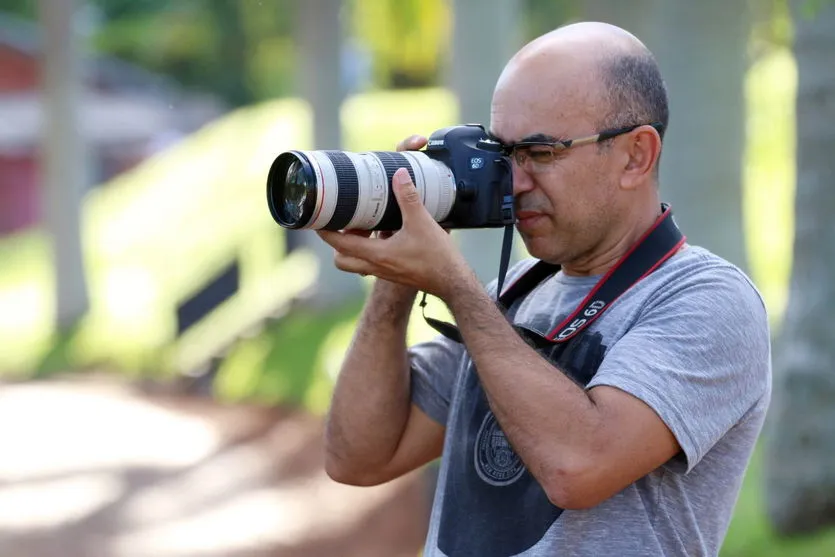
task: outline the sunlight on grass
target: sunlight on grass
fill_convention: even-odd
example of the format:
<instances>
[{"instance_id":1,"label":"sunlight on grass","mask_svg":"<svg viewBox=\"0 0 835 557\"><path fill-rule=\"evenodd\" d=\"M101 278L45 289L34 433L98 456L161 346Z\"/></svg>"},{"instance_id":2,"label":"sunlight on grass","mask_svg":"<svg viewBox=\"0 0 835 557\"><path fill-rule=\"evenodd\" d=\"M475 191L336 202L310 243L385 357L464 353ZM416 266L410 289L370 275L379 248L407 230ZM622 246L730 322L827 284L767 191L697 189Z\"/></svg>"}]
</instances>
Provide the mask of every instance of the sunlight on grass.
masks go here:
<instances>
[{"instance_id":1,"label":"sunlight on grass","mask_svg":"<svg viewBox=\"0 0 835 557\"><path fill-rule=\"evenodd\" d=\"M291 147L309 148L310 110L299 100L279 100L237 110L127 173L92 191L84 201L82 234L91 307L72 343L73 365L82 365L101 360L112 361L121 367L189 367L248 321L248 317L282 303L310 284L314 277L310 263L296 261L280 269L284 252L283 231L272 221L265 206L265 174L276 153ZM0 371L26 370L35 367L52 337L54 305L48 243L42 232L35 231L0 242ZM241 295L234 296L189 334L170 362L165 359L166 349L176 338L176 307L233 260L240 264Z\"/></svg>"},{"instance_id":2,"label":"sunlight on grass","mask_svg":"<svg viewBox=\"0 0 835 557\"><path fill-rule=\"evenodd\" d=\"M31 231L0 239L0 371L11 371L22 373L33 368L36 364L38 356L48 348L54 311L52 299L53 281L46 255L48 251L47 237L39 231Z\"/></svg>"},{"instance_id":3,"label":"sunlight on grass","mask_svg":"<svg viewBox=\"0 0 835 557\"><path fill-rule=\"evenodd\" d=\"M332 387L332 378L326 369L343 356L363 300L355 300L341 306L318 312L309 311L293 313L269 325L261 334L237 344L222 364L215 385L215 391L220 399L228 401L246 400L268 404L286 403L297 404L314 403L320 410Z\"/></svg>"}]
</instances>

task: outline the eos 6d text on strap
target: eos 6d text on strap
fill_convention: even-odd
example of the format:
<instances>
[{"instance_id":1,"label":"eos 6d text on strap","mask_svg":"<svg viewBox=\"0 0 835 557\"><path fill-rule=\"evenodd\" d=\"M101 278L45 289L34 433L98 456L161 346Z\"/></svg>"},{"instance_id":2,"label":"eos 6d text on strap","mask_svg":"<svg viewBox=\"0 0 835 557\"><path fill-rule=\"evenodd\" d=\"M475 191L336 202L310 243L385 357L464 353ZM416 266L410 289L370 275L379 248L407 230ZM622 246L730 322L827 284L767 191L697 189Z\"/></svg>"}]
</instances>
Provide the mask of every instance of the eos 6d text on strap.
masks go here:
<instances>
[{"instance_id":1,"label":"eos 6d text on strap","mask_svg":"<svg viewBox=\"0 0 835 557\"><path fill-rule=\"evenodd\" d=\"M593 322L617 299L631 287L649 274L680 249L686 239L675 223L668 205L662 204L662 213L654 224L600 280L586 297L568 317L556 326L546 335L518 326L513 326L520 335L539 348L569 341L580 333ZM539 261L498 297L498 305L504 312L518 299L530 292L537 284L559 271L561 266ZM459 330L453 325L423 316L428 323L446 337L458 342L463 342ZM499 284L503 281L502 275Z\"/></svg>"}]
</instances>

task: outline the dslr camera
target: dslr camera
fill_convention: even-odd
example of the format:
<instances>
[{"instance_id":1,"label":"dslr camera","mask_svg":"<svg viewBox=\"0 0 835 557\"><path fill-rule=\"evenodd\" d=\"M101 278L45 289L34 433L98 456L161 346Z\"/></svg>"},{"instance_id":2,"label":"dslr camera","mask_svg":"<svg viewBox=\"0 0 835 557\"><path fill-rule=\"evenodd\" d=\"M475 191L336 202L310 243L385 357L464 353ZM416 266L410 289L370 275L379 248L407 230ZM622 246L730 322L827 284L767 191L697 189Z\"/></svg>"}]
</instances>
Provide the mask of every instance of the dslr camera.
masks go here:
<instances>
[{"instance_id":1,"label":"dslr camera","mask_svg":"<svg viewBox=\"0 0 835 557\"><path fill-rule=\"evenodd\" d=\"M402 167L407 169L425 207L435 220L447 229L504 227L515 222L513 206L511 164L500 143L490 138L481 125L470 124L443 128L432 133L425 149L420 151L356 153L332 150L301 151L293 150L280 153L270 167L267 179L267 201L271 215L278 224L287 229L327 229L398 230L402 225L402 217L392 190L392 178L396 170Z\"/></svg>"}]
</instances>

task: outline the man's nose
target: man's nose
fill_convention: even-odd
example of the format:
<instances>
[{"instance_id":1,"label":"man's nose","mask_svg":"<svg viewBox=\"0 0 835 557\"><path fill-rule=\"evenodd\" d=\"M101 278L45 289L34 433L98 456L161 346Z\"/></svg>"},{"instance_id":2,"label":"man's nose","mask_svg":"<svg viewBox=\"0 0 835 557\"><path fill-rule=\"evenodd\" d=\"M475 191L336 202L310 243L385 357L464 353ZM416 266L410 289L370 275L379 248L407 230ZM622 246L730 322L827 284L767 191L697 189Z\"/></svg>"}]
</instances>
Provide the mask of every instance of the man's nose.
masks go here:
<instances>
[{"instance_id":1,"label":"man's nose","mask_svg":"<svg viewBox=\"0 0 835 557\"><path fill-rule=\"evenodd\" d=\"M534 187L533 181L529 173L520 167L515 160L512 163L513 191L513 195L516 196L529 191Z\"/></svg>"}]
</instances>

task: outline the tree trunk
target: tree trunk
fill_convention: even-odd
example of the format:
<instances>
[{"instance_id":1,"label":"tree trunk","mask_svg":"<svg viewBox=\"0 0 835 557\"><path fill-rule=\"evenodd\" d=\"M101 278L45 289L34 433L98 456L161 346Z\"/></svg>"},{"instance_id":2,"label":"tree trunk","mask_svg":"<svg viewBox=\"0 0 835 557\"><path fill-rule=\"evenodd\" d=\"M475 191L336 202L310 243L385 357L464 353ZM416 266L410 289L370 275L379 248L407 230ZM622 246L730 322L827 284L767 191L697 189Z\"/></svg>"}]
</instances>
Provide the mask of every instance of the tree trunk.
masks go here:
<instances>
[{"instance_id":1,"label":"tree trunk","mask_svg":"<svg viewBox=\"0 0 835 557\"><path fill-rule=\"evenodd\" d=\"M661 18L652 37L658 41L649 47L655 52L667 83L670 98L671 124L661 161L661 189L663 197L672 204L678 222L692 243L704 246L744 269L747 265L742 213L742 165L745 136L745 116L744 82L747 69L747 48L751 24L746 2L729 3L723 0L704 0L700 2L680 0L660 2L658 14Z\"/></svg>"},{"instance_id":2,"label":"tree trunk","mask_svg":"<svg viewBox=\"0 0 835 557\"><path fill-rule=\"evenodd\" d=\"M340 16L342 0L308 0L298 4L298 41L300 50L299 67L303 95L311 105L313 117L313 149L340 149L342 145L340 111L344 96L340 75L340 60L343 41L343 31ZM317 306L328 307L363 294L362 283L357 275L341 271L333 265L333 250L311 231L294 231L288 230L284 232L291 244L288 249L301 244L314 252L319 262L319 271L311 303Z\"/></svg>"},{"instance_id":3,"label":"tree trunk","mask_svg":"<svg viewBox=\"0 0 835 557\"><path fill-rule=\"evenodd\" d=\"M43 30L42 86L44 105L42 152L42 189L44 197L46 227L51 235L56 285L56 321L59 331L69 331L88 310L88 299L80 235L80 206L87 184L88 158L80 123L80 104L82 89L81 57L74 24L78 1L38 0L39 15Z\"/></svg>"},{"instance_id":4,"label":"tree trunk","mask_svg":"<svg viewBox=\"0 0 835 557\"><path fill-rule=\"evenodd\" d=\"M479 123L488 128L490 123L490 110L493 91L501 71L522 42L520 20L521 1L515 0L455 0L452 59L449 81L458 98L459 108L459 123ZM503 229L479 230L456 230L453 235L467 260L481 281L486 284L497 275L501 252ZM517 247L522 243L516 237Z\"/></svg>"},{"instance_id":5,"label":"tree trunk","mask_svg":"<svg viewBox=\"0 0 835 557\"><path fill-rule=\"evenodd\" d=\"M832 220L835 208L835 59L835 5L826 2L811 19L802 13L805 0L792 1L795 23L795 52L798 66L797 121L797 149L796 224L792 273L788 304L780 337L775 349L775 378L774 397L768 423L767 450L767 512L774 527L783 534L810 532L835 522L835 372L835 322L831 310L835 305L835 232Z\"/></svg>"}]
</instances>

